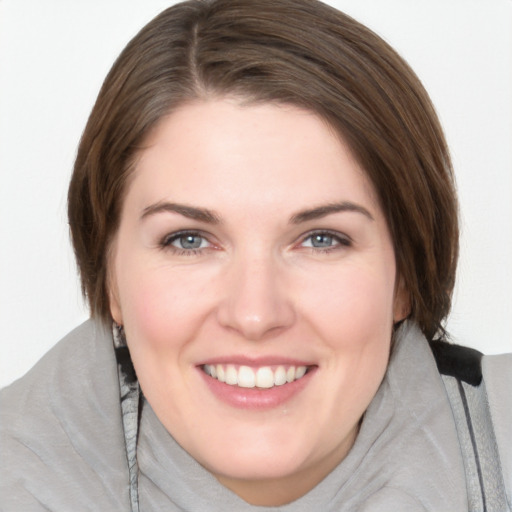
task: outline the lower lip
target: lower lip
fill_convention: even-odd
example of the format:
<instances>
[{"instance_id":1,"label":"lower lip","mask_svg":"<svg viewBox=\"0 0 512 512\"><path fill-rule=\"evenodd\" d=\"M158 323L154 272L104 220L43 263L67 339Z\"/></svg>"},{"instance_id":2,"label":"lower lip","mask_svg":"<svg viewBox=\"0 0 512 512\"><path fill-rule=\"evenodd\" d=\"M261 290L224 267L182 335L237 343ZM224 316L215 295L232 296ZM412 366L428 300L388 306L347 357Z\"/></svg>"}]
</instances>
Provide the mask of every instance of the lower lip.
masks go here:
<instances>
[{"instance_id":1,"label":"lower lip","mask_svg":"<svg viewBox=\"0 0 512 512\"><path fill-rule=\"evenodd\" d=\"M314 372L315 368L311 368L303 377L290 383L266 389L260 388L244 388L223 383L209 376L200 367L198 370L201 374L210 391L221 401L233 407L240 409L246 409L263 410L275 408L286 403L302 391L310 381Z\"/></svg>"}]
</instances>

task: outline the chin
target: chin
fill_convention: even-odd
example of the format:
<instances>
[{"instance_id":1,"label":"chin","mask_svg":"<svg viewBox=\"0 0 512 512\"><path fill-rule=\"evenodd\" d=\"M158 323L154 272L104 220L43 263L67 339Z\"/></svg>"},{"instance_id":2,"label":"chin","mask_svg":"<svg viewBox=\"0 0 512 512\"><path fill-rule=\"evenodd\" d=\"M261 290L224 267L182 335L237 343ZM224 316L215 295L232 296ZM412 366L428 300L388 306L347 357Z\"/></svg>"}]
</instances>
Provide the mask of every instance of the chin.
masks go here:
<instances>
[{"instance_id":1,"label":"chin","mask_svg":"<svg viewBox=\"0 0 512 512\"><path fill-rule=\"evenodd\" d=\"M300 472L305 466L305 461L293 460L292 459L284 460L277 455L263 458L255 458L248 455L227 460L221 464L216 464L207 468L211 473L218 477L233 480L260 481L269 480L277 480L286 478Z\"/></svg>"},{"instance_id":2,"label":"chin","mask_svg":"<svg viewBox=\"0 0 512 512\"><path fill-rule=\"evenodd\" d=\"M264 435L253 436L248 443L246 439L237 441L230 437L224 444L225 449L221 452L215 447L215 454L207 450L202 450L203 458L195 457L211 472L216 475L220 475L230 479L259 480L284 478L300 471L307 466L310 455L314 451L313 447L309 448L302 439L292 443L283 441L282 433L272 439L268 432Z\"/></svg>"}]
</instances>

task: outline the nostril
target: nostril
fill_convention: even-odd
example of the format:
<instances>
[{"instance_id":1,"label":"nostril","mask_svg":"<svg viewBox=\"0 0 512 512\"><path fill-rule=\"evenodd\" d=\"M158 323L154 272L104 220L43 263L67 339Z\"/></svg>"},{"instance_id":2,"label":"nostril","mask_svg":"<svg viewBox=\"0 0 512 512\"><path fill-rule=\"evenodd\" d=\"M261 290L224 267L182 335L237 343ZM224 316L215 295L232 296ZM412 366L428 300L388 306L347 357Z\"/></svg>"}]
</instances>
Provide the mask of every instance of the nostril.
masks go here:
<instances>
[{"instance_id":1,"label":"nostril","mask_svg":"<svg viewBox=\"0 0 512 512\"><path fill-rule=\"evenodd\" d=\"M276 298L265 302L249 301L245 301L233 299L225 302L219 305L217 315L218 322L225 328L232 329L236 331L246 339L256 341L270 336L274 336L292 325L295 317L292 305L287 303L281 299Z\"/></svg>"}]
</instances>

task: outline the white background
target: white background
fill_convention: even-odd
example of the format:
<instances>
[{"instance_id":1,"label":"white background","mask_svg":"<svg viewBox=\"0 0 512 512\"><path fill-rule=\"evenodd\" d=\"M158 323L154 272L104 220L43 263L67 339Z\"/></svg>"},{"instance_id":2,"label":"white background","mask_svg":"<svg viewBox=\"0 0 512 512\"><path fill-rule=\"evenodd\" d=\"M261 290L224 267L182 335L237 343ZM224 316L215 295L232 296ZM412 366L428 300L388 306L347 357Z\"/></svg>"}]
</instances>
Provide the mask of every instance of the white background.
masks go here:
<instances>
[{"instance_id":1,"label":"white background","mask_svg":"<svg viewBox=\"0 0 512 512\"><path fill-rule=\"evenodd\" d=\"M88 316L81 299L68 233L66 217L66 192L78 141L104 76L127 41L151 18L173 2L157 0L0 0L0 386L7 384L27 371L59 338ZM387 40L408 60L425 84L438 110L451 148L460 192L462 225L461 256L454 307L447 326L457 341L490 353L512 351L512 0L339 0L329 2L369 26Z\"/></svg>"}]
</instances>

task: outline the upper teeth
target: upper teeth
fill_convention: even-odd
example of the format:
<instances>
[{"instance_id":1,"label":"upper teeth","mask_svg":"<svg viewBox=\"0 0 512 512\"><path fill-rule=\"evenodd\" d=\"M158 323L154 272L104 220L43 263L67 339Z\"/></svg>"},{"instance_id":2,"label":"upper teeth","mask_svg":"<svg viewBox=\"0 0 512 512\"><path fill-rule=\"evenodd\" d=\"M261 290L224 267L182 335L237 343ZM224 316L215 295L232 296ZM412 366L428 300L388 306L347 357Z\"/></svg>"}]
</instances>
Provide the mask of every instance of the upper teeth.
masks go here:
<instances>
[{"instance_id":1,"label":"upper teeth","mask_svg":"<svg viewBox=\"0 0 512 512\"><path fill-rule=\"evenodd\" d=\"M204 365L203 368L207 374L216 379L227 384L247 388L269 388L286 384L303 377L307 370L307 366L290 366L286 368L283 366L279 366L274 369L272 367L266 366L255 369L248 366L241 366L216 364L218 365Z\"/></svg>"}]
</instances>

